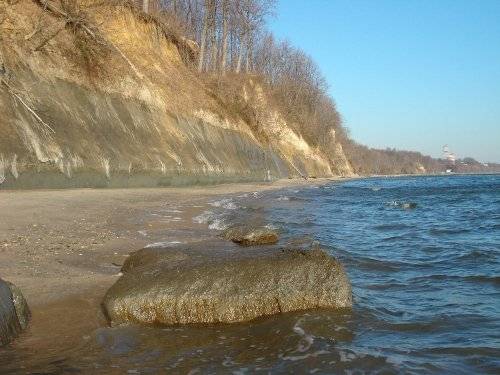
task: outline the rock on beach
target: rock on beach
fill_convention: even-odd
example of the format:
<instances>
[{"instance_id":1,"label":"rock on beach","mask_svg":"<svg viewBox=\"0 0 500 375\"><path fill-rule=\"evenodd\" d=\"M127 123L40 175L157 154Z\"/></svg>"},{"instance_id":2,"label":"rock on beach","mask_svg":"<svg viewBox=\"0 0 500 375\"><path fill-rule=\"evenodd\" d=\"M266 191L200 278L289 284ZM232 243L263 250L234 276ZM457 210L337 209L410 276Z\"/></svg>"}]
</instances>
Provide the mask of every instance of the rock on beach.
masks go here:
<instances>
[{"instance_id":1,"label":"rock on beach","mask_svg":"<svg viewBox=\"0 0 500 375\"><path fill-rule=\"evenodd\" d=\"M14 285L1 279L0 280L0 346L10 343L14 338L18 336L20 332L27 328L28 323L30 316L30 311L25 299L19 289Z\"/></svg>"},{"instance_id":2,"label":"rock on beach","mask_svg":"<svg viewBox=\"0 0 500 375\"><path fill-rule=\"evenodd\" d=\"M275 244L279 241L279 237L278 233L274 230L264 227L254 228L238 227L234 227L236 228L231 228L225 231L224 237L229 240L240 245L245 246L264 245Z\"/></svg>"},{"instance_id":3,"label":"rock on beach","mask_svg":"<svg viewBox=\"0 0 500 375\"><path fill-rule=\"evenodd\" d=\"M173 267L168 260L172 258L167 251L163 261L158 251L147 261L145 256L146 250L142 250L131 256L130 262L136 265L123 275L107 292L103 301L103 308L112 325L127 323L156 324L170 325L196 323L227 323L247 321L263 316L292 311L321 308L348 308L352 306L352 296L350 282L341 264L322 250L316 249L307 251L274 249L255 256L236 256L204 262L178 262ZM135 255L144 259L139 262L133 261Z\"/></svg>"}]
</instances>

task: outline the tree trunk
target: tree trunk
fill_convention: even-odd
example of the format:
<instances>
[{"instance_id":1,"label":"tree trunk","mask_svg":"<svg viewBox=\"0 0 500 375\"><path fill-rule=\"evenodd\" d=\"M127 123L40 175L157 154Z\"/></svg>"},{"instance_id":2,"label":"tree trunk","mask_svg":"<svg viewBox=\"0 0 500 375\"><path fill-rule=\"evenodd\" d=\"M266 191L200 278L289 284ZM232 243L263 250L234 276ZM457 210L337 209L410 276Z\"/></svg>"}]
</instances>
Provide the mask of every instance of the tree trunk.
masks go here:
<instances>
[{"instance_id":1,"label":"tree trunk","mask_svg":"<svg viewBox=\"0 0 500 375\"><path fill-rule=\"evenodd\" d=\"M247 43L246 60L245 69L246 67L246 72L249 73L252 69L252 58L253 42L252 38L248 37L247 38Z\"/></svg>"},{"instance_id":2,"label":"tree trunk","mask_svg":"<svg viewBox=\"0 0 500 375\"><path fill-rule=\"evenodd\" d=\"M217 54L218 50L217 41L217 11L215 8L215 0L212 0L212 7L210 11L211 17L210 16L211 21L210 26L210 64L213 71L217 70Z\"/></svg>"},{"instance_id":3,"label":"tree trunk","mask_svg":"<svg viewBox=\"0 0 500 375\"><path fill-rule=\"evenodd\" d=\"M228 8L228 0L223 0L223 5L222 12L223 22L222 39L222 43L220 61L220 69L223 75L225 73L227 60L227 56L228 34L228 19L229 15Z\"/></svg>"},{"instance_id":4,"label":"tree trunk","mask_svg":"<svg viewBox=\"0 0 500 375\"><path fill-rule=\"evenodd\" d=\"M202 31L200 45L200 51L198 67L198 71L202 73L204 66L204 60L205 54L208 24L209 21L208 12L210 0L205 0L205 11Z\"/></svg>"},{"instance_id":5,"label":"tree trunk","mask_svg":"<svg viewBox=\"0 0 500 375\"><path fill-rule=\"evenodd\" d=\"M217 71L217 65L218 47L216 38L217 26L217 11L216 7L215 0L212 0L210 12L211 16L210 35L210 52L211 56L210 61L211 67L213 71Z\"/></svg>"},{"instance_id":6,"label":"tree trunk","mask_svg":"<svg viewBox=\"0 0 500 375\"><path fill-rule=\"evenodd\" d=\"M143 10L145 13L149 13L149 0L143 0Z\"/></svg>"},{"instance_id":7,"label":"tree trunk","mask_svg":"<svg viewBox=\"0 0 500 375\"><path fill-rule=\"evenodd\" d=\"M240 43L240 47L237 64L236 71L236 73L240 73L241 71L243 61L245 53L247 46L248 43L247 42L248 36L245 34L241 39Z\"/></svg>"}]
</instances>

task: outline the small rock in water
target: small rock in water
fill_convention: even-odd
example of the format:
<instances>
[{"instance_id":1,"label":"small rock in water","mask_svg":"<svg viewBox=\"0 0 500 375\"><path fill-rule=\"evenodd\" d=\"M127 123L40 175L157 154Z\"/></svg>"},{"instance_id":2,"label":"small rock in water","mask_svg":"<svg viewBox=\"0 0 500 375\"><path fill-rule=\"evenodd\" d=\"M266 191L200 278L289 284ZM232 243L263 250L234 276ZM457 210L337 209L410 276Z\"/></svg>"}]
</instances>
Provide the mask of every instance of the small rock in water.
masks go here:
<instances>
[{"instance_id":1,"label":"small rock in water","mask_svg":"<svg viewBox=\"0 0 500 375\"><path fill-rule=\"evenodd\" d=\"M417 204L413 202L408 202L410 203L403 203L402 206L403 209L415 209L417 206Z\"/></svg>"},{"instance_id":2,"label":"small rock in water","mask_svg":"<svg viewBox=\"0 0 500 375\"><path fill-rule=\"evenodd\" d=\"M417 203L413 202L405 202L391 201L393 202L388 202L387 205L389 206L401 208L406 210L410 209L414 209L417 207Z\"/></svg>"},{"instance_id":3,"label":"small rock in water","mask_svg":"<svg viewBox=\"0 0 500 375\"><path fill-rule=\"evenodd\" d=\"M224 234L225 238L243 246L266 245L278 243L279 237L278 233L274 230L267 227L251 228L239 227L228 229Z\"/></svg>"}]
</instances>

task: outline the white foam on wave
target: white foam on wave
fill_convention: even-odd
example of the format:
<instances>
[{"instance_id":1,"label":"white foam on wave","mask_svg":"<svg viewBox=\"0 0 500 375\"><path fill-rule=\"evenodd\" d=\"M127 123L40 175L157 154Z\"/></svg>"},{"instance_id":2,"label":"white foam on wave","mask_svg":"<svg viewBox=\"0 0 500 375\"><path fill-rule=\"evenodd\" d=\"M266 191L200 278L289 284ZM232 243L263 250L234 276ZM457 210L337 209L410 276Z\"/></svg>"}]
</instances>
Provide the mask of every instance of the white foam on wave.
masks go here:
<instances>
[{"instance_id":1,"label":"white foam on wave","mask_svg":"<svg viewBox=\"0 0 500 375\"><path fill-rule=\"evenodd\" d=\"M208 210L193 218L193 221L200 224L208 224L209 229L218 230L226 230L229 226L222 217L209 210Z\"/></svg>"},{"instance_id":2,"label":"white foam on wave","mask_svg":"<svg viewBox=\"0 0 500 375\"><path fill-rule=\"evenodd\" d=\"M270 223L268 224L266 224L265 227L266 228L270 230L275 230L280 229L277 226Z\"/></svg>"},{"instance_id":3,"label":"white foam on wave","mask_svg":"<svg viewBox=\"0 0 500 375\"><path fill-rule=\"evenodd\" d=\"M310 334L306 333L304 329L299 325L302 321L300 318L295 324L292 330L302 338L299 343L296 351L300 352L304 352L310 349L314 341L314 337Z\"/></svg>"},{"instance_id":4,"label":"white foam on wave","mask_svg":"<svg viewBox=\"0 0 500 375\"><path fill-rule=\"evenodd\" d=\"M200 224L206 224L213 218L214 214L212 211L208 210L203 212L197 216L193 217L193 221Z\"/></svg>"},{"instance_id":5,"label":"white foam on wave","mask_svg":"<svg viewBox=\"0 0 500 375\"><path fill-rule=\"evenodd\" d=\"M341 350L339 351L340 361L343 362L350 362L358 357L354 354L355 353L344 351L345 350Z\"/></svg>"},{"instance_id":6,"label":"white foam on wave","mask_svg":"<svg viewBox=\"0 0 500 375\"><path fill-rule=\"evenodd\" d=\"M291 356L287 355L285 356L281 356L281 359L291 361L298 361L303 360L309 358L316 357L320 355L329 354L330 352L326 350L319 350L311 353L307 353L303 355L299 355Z\"/></svg>"},{"instance_id":7,"label":"white foam on wave","mask_svg":"<svg viewBox=\"0 0 500 375\"><path fill-rule=\"evenodd\" d=\"M329 351L325 350L318 350L313 352L307 353L313 345L314 341L314 336L306 332L300 325L302 323L302 319L299 319L295 324L293 328L294 332L301 337L296 350L293 352L298 353L303 353L305 354L289 355L279 355L283 360L298 361L317 356L330 353Z\"/></svg>"},{"instance_id":8,"label":"white foam on wave","mask_svg":"<svg viewBox=\"0 0 500 375\"><path fill-rule=\"evenodd\" d=\"M291 199L287 196L280 196L276 199L279 201L288 201Z\"/></svg>"},{"instance_id":9,"label":"white foam on wave","mask_svg":"<svg viewBox=\"0 0 500 375\"><path fill-rule=\"evenodd\" d=\"M182 221L182 218L178 217L174 217L168 216L170 217L165 217L165 221L164 219L163 222L175 222Z\"/></svg>"},{"instance_id":10,"label":"white foam on wave","mask_svg":"<svg viewBox=\"0 0 500 375\"><path fill-rule=\"evenodd\" d=\"M209 202L209 206L210 205L214 207L219 207L227 209L233 210L237 208L237 206L231 198L226 198L216 201Z\"/></svg>"},{"instance_id":11,"label":"white foam on wave","mask_svg":"<svg viewBox=\"0 0 500 375\"><path fill-rule=\"evenodd\" d=\"M149 248L164 247L170 247L176 245L181 244L184 242L176 241L167 241L163 242L158 242L149 244L145 246L145 248Z\"/></svg>"},{"instance_id":12,"label":"white foam on wave","mask_svg":"<svg viewBox=\"0 0 500 375\"><path fill-rule=\"evenodd\" d=\"M225 223L224 219L220 218L216 218L208 225L209 229L218 230L224 230L228 228L230 226L226 223Z\"/></svg>"}]
</instances>

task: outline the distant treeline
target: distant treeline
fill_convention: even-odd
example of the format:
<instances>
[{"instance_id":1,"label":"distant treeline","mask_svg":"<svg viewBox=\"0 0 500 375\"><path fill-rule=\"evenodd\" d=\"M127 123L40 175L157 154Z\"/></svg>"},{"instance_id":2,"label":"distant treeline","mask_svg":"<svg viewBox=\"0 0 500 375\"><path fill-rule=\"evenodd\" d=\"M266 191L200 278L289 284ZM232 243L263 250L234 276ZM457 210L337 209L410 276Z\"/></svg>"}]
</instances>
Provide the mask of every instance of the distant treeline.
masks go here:
<instances>
[{"instance_id":1,"label":"distant treeline","mask_svg":"<svg viewBox=\"0 0 500 375\"><path fill-rule=\"evenodd\" d=\"M463 173L480 173L487 172L496 173L500 172L500 164L492 163L486 164L469 157L463 158L451 163L447 160L443 159L438 159L423 155L419 152L397 150L388 148L384 150L369 148L349 140L344 145L345 152L349 157L354 172L360 175L383 175L427 173L432 174L437 174L446 172Z\"/></svg>"}]
</instances>

